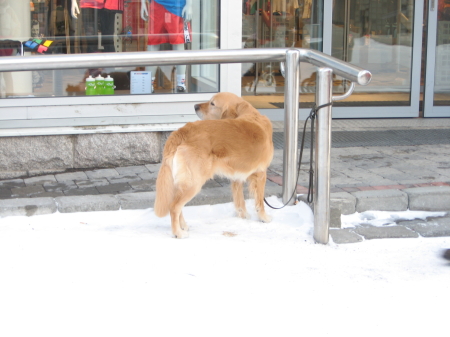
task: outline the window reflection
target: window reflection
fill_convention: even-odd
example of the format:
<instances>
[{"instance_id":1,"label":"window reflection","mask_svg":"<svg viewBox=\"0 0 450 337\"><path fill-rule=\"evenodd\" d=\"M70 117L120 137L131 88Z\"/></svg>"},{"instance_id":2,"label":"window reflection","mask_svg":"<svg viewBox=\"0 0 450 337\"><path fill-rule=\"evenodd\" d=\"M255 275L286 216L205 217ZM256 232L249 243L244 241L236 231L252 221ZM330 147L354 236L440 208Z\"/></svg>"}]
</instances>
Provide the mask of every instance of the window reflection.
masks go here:
<instances>
[{"instance_id":1,"label":"window reflection","mask_svg":"<svg viewBox=\"0 0 450 337\"><path fill-rule=\"evenodd\" d=\"M332 55L336 57L371 71L373 76L370 85L365 87L357 86L355 92L362 94L371 94L370 96L354 95L353 100L365 100L364 105L381 105L383 101L390 105L409 105L410 99L411 79L414 4L413 0L387 0L371 1L349 0L335 0L333 10ZM348 84L336 82L335 91L343 92ZM337 103L341 104L352 104L350 103Z\"/></svg>"},{"instance_id":2,"label":"window reflection","mask_svg":"<svg viewBox=\"0 0 450 337\"><path fill-rule=\"evenodd\" d=\"M243 48L272 48L289 47L310 48L322 51L322 28L323 2L310 0L243 0L243 39L242 44ZM273 108L282 103L282 99L272 98L284 95L284 79L280 72L279 64L274 62L242 65L242 94L258 108ZM310 80L314 72L314 67L302 63L302 92L315 92L314 81ZM273 96L267 100L271 104L264 104L264 99L252 100L251 96L266 95Z\"/></svg>"},{"instance_id":3,"label":"window reflection","mask_svg":"<svg viewBox=\"0 0 450 337\"><path fill-rule=\"evenodd\" d=\"M198 49L214 49L219 47L219 0L152 0L150 4L145 0L33 0L29 2L8 0L0 0L0 57L24 55L37 57L50 54L105 53ZM117 68L71 69L60 71L41 71L6 73L0 75L0 98L29 97L85 96L87 87L86 82L97 77L112 78L114 82L114 95L213 92L218 91L218 76L217 65L195 65L171 67L123 67ZM143 76L139 78L148 89L131 92L131 84L136 71ZM95 94L102 95L109 91L96 90Z\"/></svg>"}]
</instances>

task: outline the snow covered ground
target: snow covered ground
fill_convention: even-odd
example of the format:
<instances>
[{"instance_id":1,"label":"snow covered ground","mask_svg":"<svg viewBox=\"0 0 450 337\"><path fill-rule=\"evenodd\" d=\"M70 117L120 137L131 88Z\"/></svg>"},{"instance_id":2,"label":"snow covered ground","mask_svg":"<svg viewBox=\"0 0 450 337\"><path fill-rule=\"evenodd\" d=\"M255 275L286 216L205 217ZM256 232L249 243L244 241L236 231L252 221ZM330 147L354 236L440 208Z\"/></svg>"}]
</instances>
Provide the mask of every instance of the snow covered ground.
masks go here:
<instances>
[{"instance_id":1,"label":"snow covered ground","mask_svg":"<svg viewBox=\"0 0 450 337\"><path fill-rule=\"evenodd\" d=\"M186 207L185 216L190 226L190 239L178 240L171 238L169 218L156 218L152 209L127 211L57 214L29 217L9 217L0 219L0 336L134 336L412 336L445 336L450 332L450 266L440 256L443 248L450 248L450 238L384 239L344 245L317 245L312 240L313 216L309 208L303 203L280 210L267 210L275 219L268 224L257 222L252 202L247 202L253 220L235 218L232 204ZM346 226L358 225L353 217ZM273 196L269 201L277 203Z\"/></svg>"}]
</instances>

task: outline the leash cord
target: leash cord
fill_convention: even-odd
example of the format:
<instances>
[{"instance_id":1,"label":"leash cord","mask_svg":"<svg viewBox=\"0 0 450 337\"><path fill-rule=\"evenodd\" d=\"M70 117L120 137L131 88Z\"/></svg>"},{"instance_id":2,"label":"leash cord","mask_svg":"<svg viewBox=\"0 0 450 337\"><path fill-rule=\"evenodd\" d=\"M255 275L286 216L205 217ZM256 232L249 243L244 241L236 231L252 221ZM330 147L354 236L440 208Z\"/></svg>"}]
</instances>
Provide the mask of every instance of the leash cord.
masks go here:
<instances>
[{"instance_id":1,"label":"leash cord","mask_svg":"<svg viewBox=\"0 0 450 337\"><path fill-rule=\"evenodd\" d=\"M298 180L300 175L300 171L305 140L306 128L308 120L309 118L311 121L311 131L310 159L309 180L308 189L307 202L310 203L313 201L313 196L311 192L313 188L314 173L313 166L314 140L314 133L315 135L314 127L314 123L318 110L328 106L332 106L333 102L330 102L319 106L317 106L314 104L311 110L309 115L306 119L303 129L301 145L298 164L297 177L295 184L294 190L290 198L283 206L279 207L275 207L269 204L265 197L264 200L265 204L269 207L273 209L281 209L288 205L296 194L296 189Z\"/></svg>"}]
</instances>

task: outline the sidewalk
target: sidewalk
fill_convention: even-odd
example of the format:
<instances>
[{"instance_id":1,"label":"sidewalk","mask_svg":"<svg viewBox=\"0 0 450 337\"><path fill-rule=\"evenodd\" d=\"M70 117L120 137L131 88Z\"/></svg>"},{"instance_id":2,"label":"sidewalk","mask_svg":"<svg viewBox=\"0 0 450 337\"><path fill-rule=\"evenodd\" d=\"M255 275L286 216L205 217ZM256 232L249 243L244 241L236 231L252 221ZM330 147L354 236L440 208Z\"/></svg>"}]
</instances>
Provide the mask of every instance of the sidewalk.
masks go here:
<instances>
[{"instance_id":1,"label":"sidewalk","mask_svg":"<svg viewBox=\"0 0 450 337\"><path fill-rule=\"evenodd\" d=\"M450 236L450 118L435 119L401 119L333 120L333 146L331 156L331 236L336 243L358 242L364 239L427 236ZM95 170L86 170L20 179L0 180L0 216L46 214L56 212L76 212L127 209L141 209L153 207L155 182L159 168L159 163L140 166L111 168ZM391 211L404 211L408 209L412 210L449 212L446 216L425 221L401 221L395 226L380 227L354 230L340 228L340 215L370 210ZM274 122L275 155L268 172L266 195L281 195L282 187L283 148L282 140L283 122ZM230 183L225 179L217 178L208 182L200 193L188 205L227 203L231 201ZM297 190L299 194L307 194L309 162L309 148L303 152L303 162Z\"/></svg>"}]
</instances>

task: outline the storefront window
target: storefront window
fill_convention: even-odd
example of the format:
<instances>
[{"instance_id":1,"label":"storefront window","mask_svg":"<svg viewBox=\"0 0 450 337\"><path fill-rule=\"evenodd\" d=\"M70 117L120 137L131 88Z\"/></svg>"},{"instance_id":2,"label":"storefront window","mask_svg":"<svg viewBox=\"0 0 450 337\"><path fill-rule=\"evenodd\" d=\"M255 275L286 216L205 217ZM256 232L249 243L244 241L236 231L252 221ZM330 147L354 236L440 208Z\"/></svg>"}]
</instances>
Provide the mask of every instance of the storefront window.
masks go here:
<instances>
[{"instance_id":1,"label":"storefront window","mask_svg":"<svg viewBox=\"0 0 450 337\"><path fill-rule=\"evenodd\" d=\"M322 51L323 7L323 1L319 0L243 0L243 48L283 48L287 47L308 48ZM272 63L243 64L242 77L242 95L257 108L279 108L283 107L284 79L280 72L280 63L270 62ZM315 89L315 67L305 63L301 63L301 92L306 93L313 93ZM311 94L306 100L313 100L315 95ZM303 95L304 99L309 95Z\"/></svg>"},{"instance_id":2,"label":"storefront window","mask_svg":"<svg viewBox=\"0 0 450 337\"><path fill-rule=\"evenodd\" d=\"M52 54L104 53L181 50L219 49L219 0L153 0L149 2L145 0L34 0L30 2L7 0L0 0L0 57L17 56L38 56ZM70 69L58 71L37 71L6 73L0 74L0 98L35 97L49 97L105 95L172 94L214 92L218 91L218 65L193 65L186 66L98 68L92 69ZM103 86L100 79L104 79Z\"/></svg>"}]
</instances>

